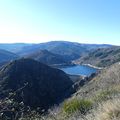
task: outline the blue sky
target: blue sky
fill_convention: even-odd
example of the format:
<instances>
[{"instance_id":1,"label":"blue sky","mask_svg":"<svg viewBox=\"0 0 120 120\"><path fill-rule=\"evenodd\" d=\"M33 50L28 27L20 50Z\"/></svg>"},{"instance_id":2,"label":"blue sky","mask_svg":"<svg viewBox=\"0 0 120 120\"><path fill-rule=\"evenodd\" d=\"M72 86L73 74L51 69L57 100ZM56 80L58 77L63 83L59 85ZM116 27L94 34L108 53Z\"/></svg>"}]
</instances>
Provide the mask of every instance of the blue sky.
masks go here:
<instances>
[{"instance_id":1,"label":"blue sky","mask_svg":"<svg viewBox=\"0 0 120 120\"><path fill-rule=\"evenodd\" d=\"M77 42L84 43L104 43L115 44L120 45L120 0L0 0L0 42L10 42L25 42L36 43L49 41L54 40L64 40Z\"/></svg>"}]
</instances>

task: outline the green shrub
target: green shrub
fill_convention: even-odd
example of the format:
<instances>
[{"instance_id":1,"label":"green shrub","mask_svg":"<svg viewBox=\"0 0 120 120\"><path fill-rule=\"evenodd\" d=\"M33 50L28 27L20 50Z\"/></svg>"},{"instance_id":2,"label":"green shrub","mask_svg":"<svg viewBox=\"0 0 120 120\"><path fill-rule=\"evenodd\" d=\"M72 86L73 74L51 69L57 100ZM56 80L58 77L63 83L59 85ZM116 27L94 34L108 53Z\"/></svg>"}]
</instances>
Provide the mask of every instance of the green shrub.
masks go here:
<instances>
[{"instance_id":1,"label":"green shrub","mask_svg":"<svg viewBox=\"0 0 120 120\"><path fill-rule=\"evenodd\" d=\"M64 102L63 107L63 112L64 112L69 115L70 114L74 113L79 111L81 114L85 114L88 110L90 110L92 106L92 102L91 101L82 99L83 100L76 99L72 99L72 100Z\"/></svg>"}]
</instances>

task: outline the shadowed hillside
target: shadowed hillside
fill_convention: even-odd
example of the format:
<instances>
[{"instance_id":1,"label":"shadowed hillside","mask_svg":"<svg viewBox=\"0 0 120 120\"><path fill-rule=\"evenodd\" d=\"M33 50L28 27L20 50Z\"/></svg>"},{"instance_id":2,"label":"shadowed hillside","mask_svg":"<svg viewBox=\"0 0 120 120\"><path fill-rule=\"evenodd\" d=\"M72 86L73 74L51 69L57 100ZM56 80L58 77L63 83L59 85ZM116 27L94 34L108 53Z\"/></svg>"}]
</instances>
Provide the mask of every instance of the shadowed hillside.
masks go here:
<instances>
[{"instance_id":1,"label":"shadowed hillside","mask_svg":"<svg viewBox=\"0 0 120 120\"><path fill-rule=\"evenodd\" d=\"M66 60L60 55L55 54L50 52L46 50L39 50L39 51L31 53L31 54L25 56L26 58L30 58L38 61L45 64L50 65L65 65L66 63L66 65L71 63Z\"/></svg>"},{"instance_id":2,"label":"shadowed hillside","mask_svg":"<svg viewBox=\"0 0 120 120\"><path fill-rule=\"evenodd\" d=\"M10 60L14 60L18 58L19 58L19 56L15 54L5 50L0 49L0 66L1 66L7 62L12 61Z\"/></svg>"},{"instance_id":3,"label":"shadowed hillside","mask_svg":"<svg viewBox=\"0 0 120 120\"><path fill-rule=\"evenodd\" d=\"M20 103L22 103L26 110L27 105L28 106L32 109L37 109L39 106L39 110L46 109L50 108L48 107L58 102L65 97L71 93L68 93L68 92L71 87L73 83L72 82L69 78L63 71L56 69L50 67L39 62L29 59L21 59L12 62L5 66L0 72L0 101L7 101L7 99L12 102L9 105L9 103L3 106L1 104L0 107L1 111L2 109L6 111L12 111L12 108L14 108L16 112L20 110L19 106L21 106Z\"/></svg>"}]
</instances>

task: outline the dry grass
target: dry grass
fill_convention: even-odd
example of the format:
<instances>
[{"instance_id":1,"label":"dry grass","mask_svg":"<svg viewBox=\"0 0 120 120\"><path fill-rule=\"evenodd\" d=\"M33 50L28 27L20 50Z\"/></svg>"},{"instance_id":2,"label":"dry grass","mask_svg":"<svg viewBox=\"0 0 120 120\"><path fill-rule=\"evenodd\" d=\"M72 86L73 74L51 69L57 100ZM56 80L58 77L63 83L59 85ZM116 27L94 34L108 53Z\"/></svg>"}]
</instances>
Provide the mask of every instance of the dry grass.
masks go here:
<instances>
[{"instance_id":1,"label":"dry grass","mask_svg":"<svg viewBox=\"0 0 120 120\"><path fill-rule=\"evenodd\" d=\"M66 116L62 113L55 113L55 108L54 111L51 111L50 114L46 115L47 116L42 116L36 115L30 118L29 116L29 118L21 119L19 120L120 120L120 97L110 100L105 101L101 103L98 104L100 105L96 108L94 108L89 112L87 113L89 114L81 114L81 112L77 111L73 114L69 116Z\"/></svg>"},{"instance_id":2,"label":"dry grass","mask_svg":"<svg viewBox=\"0 0 120 120\"><path fill-rule=\"evenodd\" d=\"M112 99L114 100L110 100L106 102L99 106L98 113L97 111L95 120L120 120L120 99Z\"/></svg>"}]
</instances>

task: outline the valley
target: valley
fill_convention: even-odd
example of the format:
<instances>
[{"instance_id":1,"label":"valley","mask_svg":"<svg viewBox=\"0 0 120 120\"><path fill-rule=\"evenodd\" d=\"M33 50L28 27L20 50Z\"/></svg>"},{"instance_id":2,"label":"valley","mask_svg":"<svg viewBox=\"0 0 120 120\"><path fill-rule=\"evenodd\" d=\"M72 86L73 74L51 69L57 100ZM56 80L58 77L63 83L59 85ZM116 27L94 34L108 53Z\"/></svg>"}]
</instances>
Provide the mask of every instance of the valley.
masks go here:
<instances>
[{"instance_id":1,"label":"valley","mask_svg":"<svg viewBox=\"0 0 120 120\"><path fill-rule=\"evenodd\" d=\"M0 0L0 120L120 120L120 0Z\"/></svg>"},{"instance_id":2,"label":"valley","mask_svg":"<svg viewBox=\"0 0 120 120\"><path fill-rule=\"evenodd\" d=\"M75 43L64 41L52 42L44 43L33 45L26 45L18 51L16 53L12 53L12 51L6 51L9 49L0 50L1 67L0 70L0 109L1 119L6 120L6 117L10 118L10 120L22 120L26 119L30 120L32 115L33 116L32 120L34 120L37 118L41 120L45 117L45 120L70 120L75 119L88 120L92 120L95 118L87 118L95 114L92 110L99 108L99 101L109 100L109 97L114 100L113 97L114 94L118 100L119 96L119 50L119 46L103 45L94 45ZM86 108L82 111L79 104L87 104ZM18 49L17 45L14 49ZM75 104L79 106L71 106ZM110 61L107 60L110 59Z\"/></svg>"}]
</instances>

